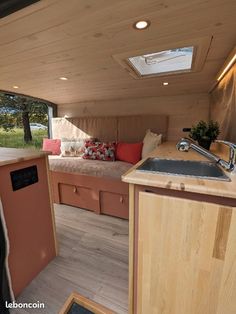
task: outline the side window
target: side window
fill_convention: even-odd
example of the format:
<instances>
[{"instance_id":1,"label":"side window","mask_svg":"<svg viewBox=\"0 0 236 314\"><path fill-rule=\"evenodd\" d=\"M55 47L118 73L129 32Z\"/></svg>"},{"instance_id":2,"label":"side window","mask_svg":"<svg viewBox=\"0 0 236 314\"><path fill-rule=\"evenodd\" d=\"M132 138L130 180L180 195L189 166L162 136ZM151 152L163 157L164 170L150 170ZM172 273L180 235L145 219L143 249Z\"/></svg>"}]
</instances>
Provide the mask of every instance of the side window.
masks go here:
<instances>
[{"instance_id":1,"label":"side window","mask_svg":"<svg viewBox=\"0 0 236 314\"><path fill-rule=\"evenodd\" d=\"M22 148L26 147L32 148L41 149L43 138L51 137L51 119L56 113L56 105L47 102L42 100L34 99L29 97L4 93L0 93L0 147L9 147Z\"/></svg>"}]
</instances>

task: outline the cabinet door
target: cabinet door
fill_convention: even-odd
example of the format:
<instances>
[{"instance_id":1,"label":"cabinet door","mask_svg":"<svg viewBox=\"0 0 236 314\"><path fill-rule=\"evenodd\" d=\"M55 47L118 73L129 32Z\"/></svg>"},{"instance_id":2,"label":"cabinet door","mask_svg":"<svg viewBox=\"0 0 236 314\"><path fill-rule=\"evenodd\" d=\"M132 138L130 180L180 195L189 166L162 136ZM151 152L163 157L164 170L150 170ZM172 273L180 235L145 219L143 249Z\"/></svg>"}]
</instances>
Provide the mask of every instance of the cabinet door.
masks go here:
<instances>
[{"instance_id":1,"label":"cabinet door","mask_svg":"<svg viewBox=\"0 0 236 314\"><path fill-rule=\"evenodd\" d=\"M139 206L137 254L138 259L136 307L138 314L231 314L236 313L236 221L235 208L213 204L157 195L140 191L139 200Z\"/></svg>"}]
</instances>

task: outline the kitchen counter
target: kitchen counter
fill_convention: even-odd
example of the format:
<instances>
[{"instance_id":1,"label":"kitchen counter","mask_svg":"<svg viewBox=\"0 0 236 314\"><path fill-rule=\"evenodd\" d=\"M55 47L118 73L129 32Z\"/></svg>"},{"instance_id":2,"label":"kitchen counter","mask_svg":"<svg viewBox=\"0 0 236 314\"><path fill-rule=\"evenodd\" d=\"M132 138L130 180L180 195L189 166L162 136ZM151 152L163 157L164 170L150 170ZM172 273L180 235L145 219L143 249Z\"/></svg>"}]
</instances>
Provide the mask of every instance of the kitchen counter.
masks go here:
<instances>
[{"instance_id":1,"label":"kitchen counter","mask_svg":"<svg viewBox=\"0 0 236 314\"><path fill-rule=\"evenodd\" d=\"M207 180L199 178L193 178L182 176L160 174L156 174L148 172L142 172L136 171L137 167L144 162L145 158L138 163L122 176L122 181L132 184L137 184L147 186L155 187L188 192L231 198L236 198L236 175L235 171L232 173L226 172L227 176L231 179L231 182L214 180ZM192 160L203 161L208 159L196 152L190 149L190 152L179 152L176 148L176 142L165 142L153 151L148 157L156 157L172 159ZM215 154L220 156L227 160L228 160L227 151L225 151L223 145L213 145L211 151Z\"/></svg>"},{"instance_id":2,"label":"kitchen counter","mask_svg":"<svg viewBox=\"0 0 236 314\"><path fill-rule=\"evenodd\" d=\"M31 160L36 158L40 158L48 154L49 153L30 149L5 148L0 147L0 166L9 165L7 164L12 164L24 161Z\"/></svg>"},{"instance_id":3,"label":"kitchen counter","mask_svg":"<svg viewBox=\"0 0 236 314\"><path fill-rule=\"evenodd\" d=\"M183 176L136 171L137 167L144 162L144 158L121 177L123 181L129 183L129 314L154 313L200 313L204 314L215 313L235 313L236 305L236 291L235 287L236 277L236 268L233 262L236 255L236 173L227 173L232 182L212 180ZM165 142L148 156L157 158L202 161L208 160L192 149L188 152L179 152L176 148L176 142ZM213 144L211 151L223 159L228 160L229 149L225 145ZM210 303L210 307L205 305Z\"/></svg>"}]
</instances>

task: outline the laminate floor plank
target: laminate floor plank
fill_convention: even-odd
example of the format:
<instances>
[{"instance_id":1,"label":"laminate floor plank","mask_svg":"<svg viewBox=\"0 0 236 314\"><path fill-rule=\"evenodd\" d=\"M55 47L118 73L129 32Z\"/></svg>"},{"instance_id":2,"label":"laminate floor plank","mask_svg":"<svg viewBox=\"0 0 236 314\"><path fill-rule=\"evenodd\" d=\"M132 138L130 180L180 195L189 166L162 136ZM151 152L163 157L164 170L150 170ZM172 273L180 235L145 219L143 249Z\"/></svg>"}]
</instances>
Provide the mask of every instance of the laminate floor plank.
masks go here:
<instances>
[{"instance_id":1,"label":"laminate floor plank","mask_svg":"<svg viewBox=\"0 0 236 314\"><path fill-rule=\"evenodd\" d=\"M59 254L30 284L17 299L17 302L35 302L39 301L45 303L45 309L18 309L10 311L13 314L57 314L71 292L75 291L115 311L119 314L126 314L128 306L128 221L103 215L97 215L88 211L64 205L55 205L56 224L59 243Z\"/></svg>"}]
</instances>

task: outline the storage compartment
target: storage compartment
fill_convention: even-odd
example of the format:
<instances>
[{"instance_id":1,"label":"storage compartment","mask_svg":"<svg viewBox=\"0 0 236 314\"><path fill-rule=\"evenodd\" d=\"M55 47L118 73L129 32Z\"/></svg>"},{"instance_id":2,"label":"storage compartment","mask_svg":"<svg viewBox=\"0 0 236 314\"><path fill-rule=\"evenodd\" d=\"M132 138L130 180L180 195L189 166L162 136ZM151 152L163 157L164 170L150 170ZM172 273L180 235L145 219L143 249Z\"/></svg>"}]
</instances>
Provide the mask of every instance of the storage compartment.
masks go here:
<instances>
[{"instance_id":1,"label":"storage compartment","mask_svg":"<svg viewBox=\"0 0 236 314\"><path fill-rule=\"evenodd\" d=\"M109 178L70 173L50 171L51 179L51 190L52 188L54 202L58 204L64 203L65 204L90 210L96 212L96 214L101 214L101 213L109 215L127 219L129 218L129 195L128 197L129 189L128 184L121 181Z\"/></svg>"},{"instance_id":2,"label":"storage compartment","mask_svg":"<svg viewBox=\"0 0 236 314\"><path fill-rule=\"evenodd\" d=\"M59 188L60 202L61 203L87 209L94 211L99 211L99 200L98 198L99 196L97 192L89 188L74 185L64 184L59 184Z\"/></svg>"},{"instance_id":3,"label":"storage compartment","mask_svg":"<svg viewBox=\"0 0 236 314\"><path fill-rule=\"evenodd\" d=\"M103 191L100 192L100 197L101 213L110 215L122 218L128 219L129 213L128 209L129 207L128 195L124 194L114 193Z\"/></svg>"}]
</instances>

